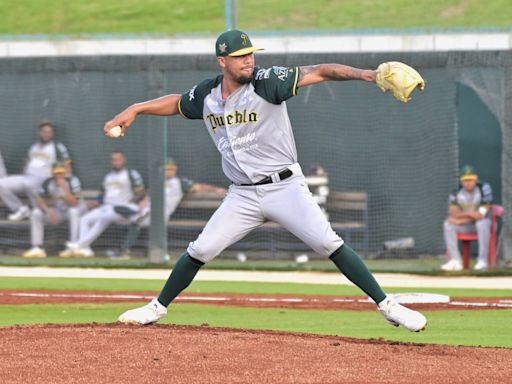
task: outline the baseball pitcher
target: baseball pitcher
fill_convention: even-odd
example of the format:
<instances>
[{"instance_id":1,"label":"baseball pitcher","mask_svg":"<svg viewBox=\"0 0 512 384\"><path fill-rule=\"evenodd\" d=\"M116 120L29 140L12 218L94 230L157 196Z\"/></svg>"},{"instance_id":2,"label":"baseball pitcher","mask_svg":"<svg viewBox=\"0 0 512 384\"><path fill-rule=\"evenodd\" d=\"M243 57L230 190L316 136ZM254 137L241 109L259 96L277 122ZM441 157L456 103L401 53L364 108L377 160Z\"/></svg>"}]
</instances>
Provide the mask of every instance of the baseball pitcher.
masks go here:
<instances>
[{"instance_id":1,"label":"baseball pitcher","mask_svg":"<svg viewBox=\"0 0 512 384\"><path fill-rule=\"evenodd\" d=\"M232 182L224 201L208 222L200 235L177 261L169 278L159 296L145 306L123 313L118 320L125 323L146 324L156 322L167 314L167 307L181 291L187 287L201 267L212 260L226 248L266 221L276 222L287 229L321 255L329 257L342 272L376 302L379 310L393 326L401 325L412 331L419 331L425 328L427 321L423 315L407 308L387 297L362 260L334 231L308 189L297 155L293 132L286 106L286 100L296 95L301 88L327 81L359 80L374 82L383 90L390 90L400 101L407 102L410 94L416 87L423 88L425 82L415 70L398 62L383 63L377 70L363 70L339 64L326 64L298 67L280 67L262 68L255 66L254 52L261 49L253 46L247 34L237 29L221 33L215 44L217 61L222 73L215 78L203 80L183 94L170 94L154 100L132 105L104 125L104 132L108 137L114 127L121 126L124 134L138 114L171 115L179 114L185 118L203 120L207 131L221 155L223 172Z\"/></svg>"},{"instance_id":2,"label":"baseball pitcher","mask_svg":"<svg viewBox=\"0 0 512 384\"><path fill-rule=\"evenodd\" d=\"M58 161L69 163L70 159L67 148L61 143L54 140L54 125L48 121L39 125L39 140L31 146L28 152L28 157L23 174L8 176L0 179L0 197L12 212L7 218L12 221L19 221L30 217L30 208L22 203L16 194L25 193L29 199L33 207L37 207L37 200L38 192L44 180L49 179L52 175L52 164Z\"/></svg>"}]
</instances>

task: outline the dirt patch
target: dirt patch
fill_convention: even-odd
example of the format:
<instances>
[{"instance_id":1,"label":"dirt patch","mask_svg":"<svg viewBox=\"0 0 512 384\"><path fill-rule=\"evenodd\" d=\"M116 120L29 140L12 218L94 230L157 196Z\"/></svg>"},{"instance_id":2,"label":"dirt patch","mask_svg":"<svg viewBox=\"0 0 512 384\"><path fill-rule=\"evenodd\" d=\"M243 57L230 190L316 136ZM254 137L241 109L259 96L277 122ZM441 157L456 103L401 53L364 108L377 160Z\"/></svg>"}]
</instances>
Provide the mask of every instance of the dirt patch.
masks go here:
<instances>
[{"instance_id":1,"label":"dirt patch","mask_svg":"<svg viewBox=\"0 0 512 384\"><path fill-rule=\"evenodd\" d=\"M505 383L512 377L512 349L478 348L396 343L373 340L362 340L339 337L321 336L265 331L253 331L200 327L157 325L142 327L113 324L90 324L86 325L53 325L21 326L0 328L0 375L3 383L221 383L407 383L415 382L446 383Z\"/></svg>"},{"instance_id":2,"label":"dirt patch","mask_svg":"<svg viewBox=\"0 0 512 384\"><path fill-rule=\"evenodd\" d=\"M177 298L175 302L180 302L247 307L293 308L300 309L353 310L359 311L375 309L375 305L363 296L333 296L291 295L233 294L184 293ZM100 291L83 291L29 290L0 290L0 304L60 304L93 303L146 302L157 296L158 292L122 292ZM432 304L407 304L411 308L423 310L440 310L471 309L476 310L489 309L512 308L512 298L457 298L448 303Z\"/></svg>"}]
</instances>

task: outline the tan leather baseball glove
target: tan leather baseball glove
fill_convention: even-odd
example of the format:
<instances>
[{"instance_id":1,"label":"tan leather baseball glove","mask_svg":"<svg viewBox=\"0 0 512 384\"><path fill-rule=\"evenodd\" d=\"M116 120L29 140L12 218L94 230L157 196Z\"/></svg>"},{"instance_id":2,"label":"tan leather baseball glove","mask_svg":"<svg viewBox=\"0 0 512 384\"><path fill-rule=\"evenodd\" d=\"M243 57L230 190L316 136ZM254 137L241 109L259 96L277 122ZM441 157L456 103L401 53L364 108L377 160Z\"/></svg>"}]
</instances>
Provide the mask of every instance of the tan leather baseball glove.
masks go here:
<instances>
[{"instance_id":1,"label":"tan leather baseball glove","mask_svg":"<svg viewBox=\"0 0 512 384\"><path fill-rule=\"evenodd\" d=\"M411 67L401 62L385 62L378 66L377 70L376 85L384 92L391 91L396 99L406 103L410 100L410 95L416 87L422 90L425 88L425 82L419 73Z\"/></svg>"}]
</instances>

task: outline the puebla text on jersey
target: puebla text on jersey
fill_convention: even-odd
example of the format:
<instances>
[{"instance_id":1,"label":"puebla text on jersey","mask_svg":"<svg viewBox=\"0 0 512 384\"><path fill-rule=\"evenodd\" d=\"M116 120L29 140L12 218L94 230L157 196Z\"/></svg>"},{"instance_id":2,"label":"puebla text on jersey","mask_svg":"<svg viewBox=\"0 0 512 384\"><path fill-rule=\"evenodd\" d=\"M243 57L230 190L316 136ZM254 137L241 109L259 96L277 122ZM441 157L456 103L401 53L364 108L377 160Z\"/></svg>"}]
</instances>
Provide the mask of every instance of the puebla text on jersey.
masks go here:
<instances>
[{"instance_id":1,"label":"puebla text on jersey","mask_svg":"<svg viewBox=\"0 0 512 384\"><path fill-rule=\"evenodd\" d=\"M226 100L222 100L221 87L223 75L203 81L182 95L178 105L180 114L189 119L203 119L209 133L222 156L222 165L225 175L233 182L239 184L254 183L297 162L297 152L285 101L296 95L299 71L297 67L274 67L266 69L255 67L253 79L251 83L242 86L229 96Z\"/></svg>"}]
</instances>

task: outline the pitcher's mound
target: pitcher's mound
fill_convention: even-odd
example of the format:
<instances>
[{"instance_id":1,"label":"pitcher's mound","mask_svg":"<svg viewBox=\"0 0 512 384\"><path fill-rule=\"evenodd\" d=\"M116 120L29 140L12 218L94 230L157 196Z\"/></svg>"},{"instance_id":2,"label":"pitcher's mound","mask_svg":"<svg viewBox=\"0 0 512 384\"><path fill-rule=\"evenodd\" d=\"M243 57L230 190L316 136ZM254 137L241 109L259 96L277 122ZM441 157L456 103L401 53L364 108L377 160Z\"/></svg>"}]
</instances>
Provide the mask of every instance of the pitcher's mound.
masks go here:
<instances>
[{"instance_id":1,"label":"pitcher's mound","mask_svg":"<svg viewBox=\"0 0 512 384\"><path fill-rule=\"evenodd\" d=\"M437 346L431 345L392 343L379 340L366 340L266 331L257 331L164 325L155 325L143 327L114 324L86 324L82 325L51 325L21 326L0 328L0 375L2 383L198 383L394 383L433 382L437 383L508 382L512 376L512 350L508 349Z\"/></svg>"}]
</instances>

